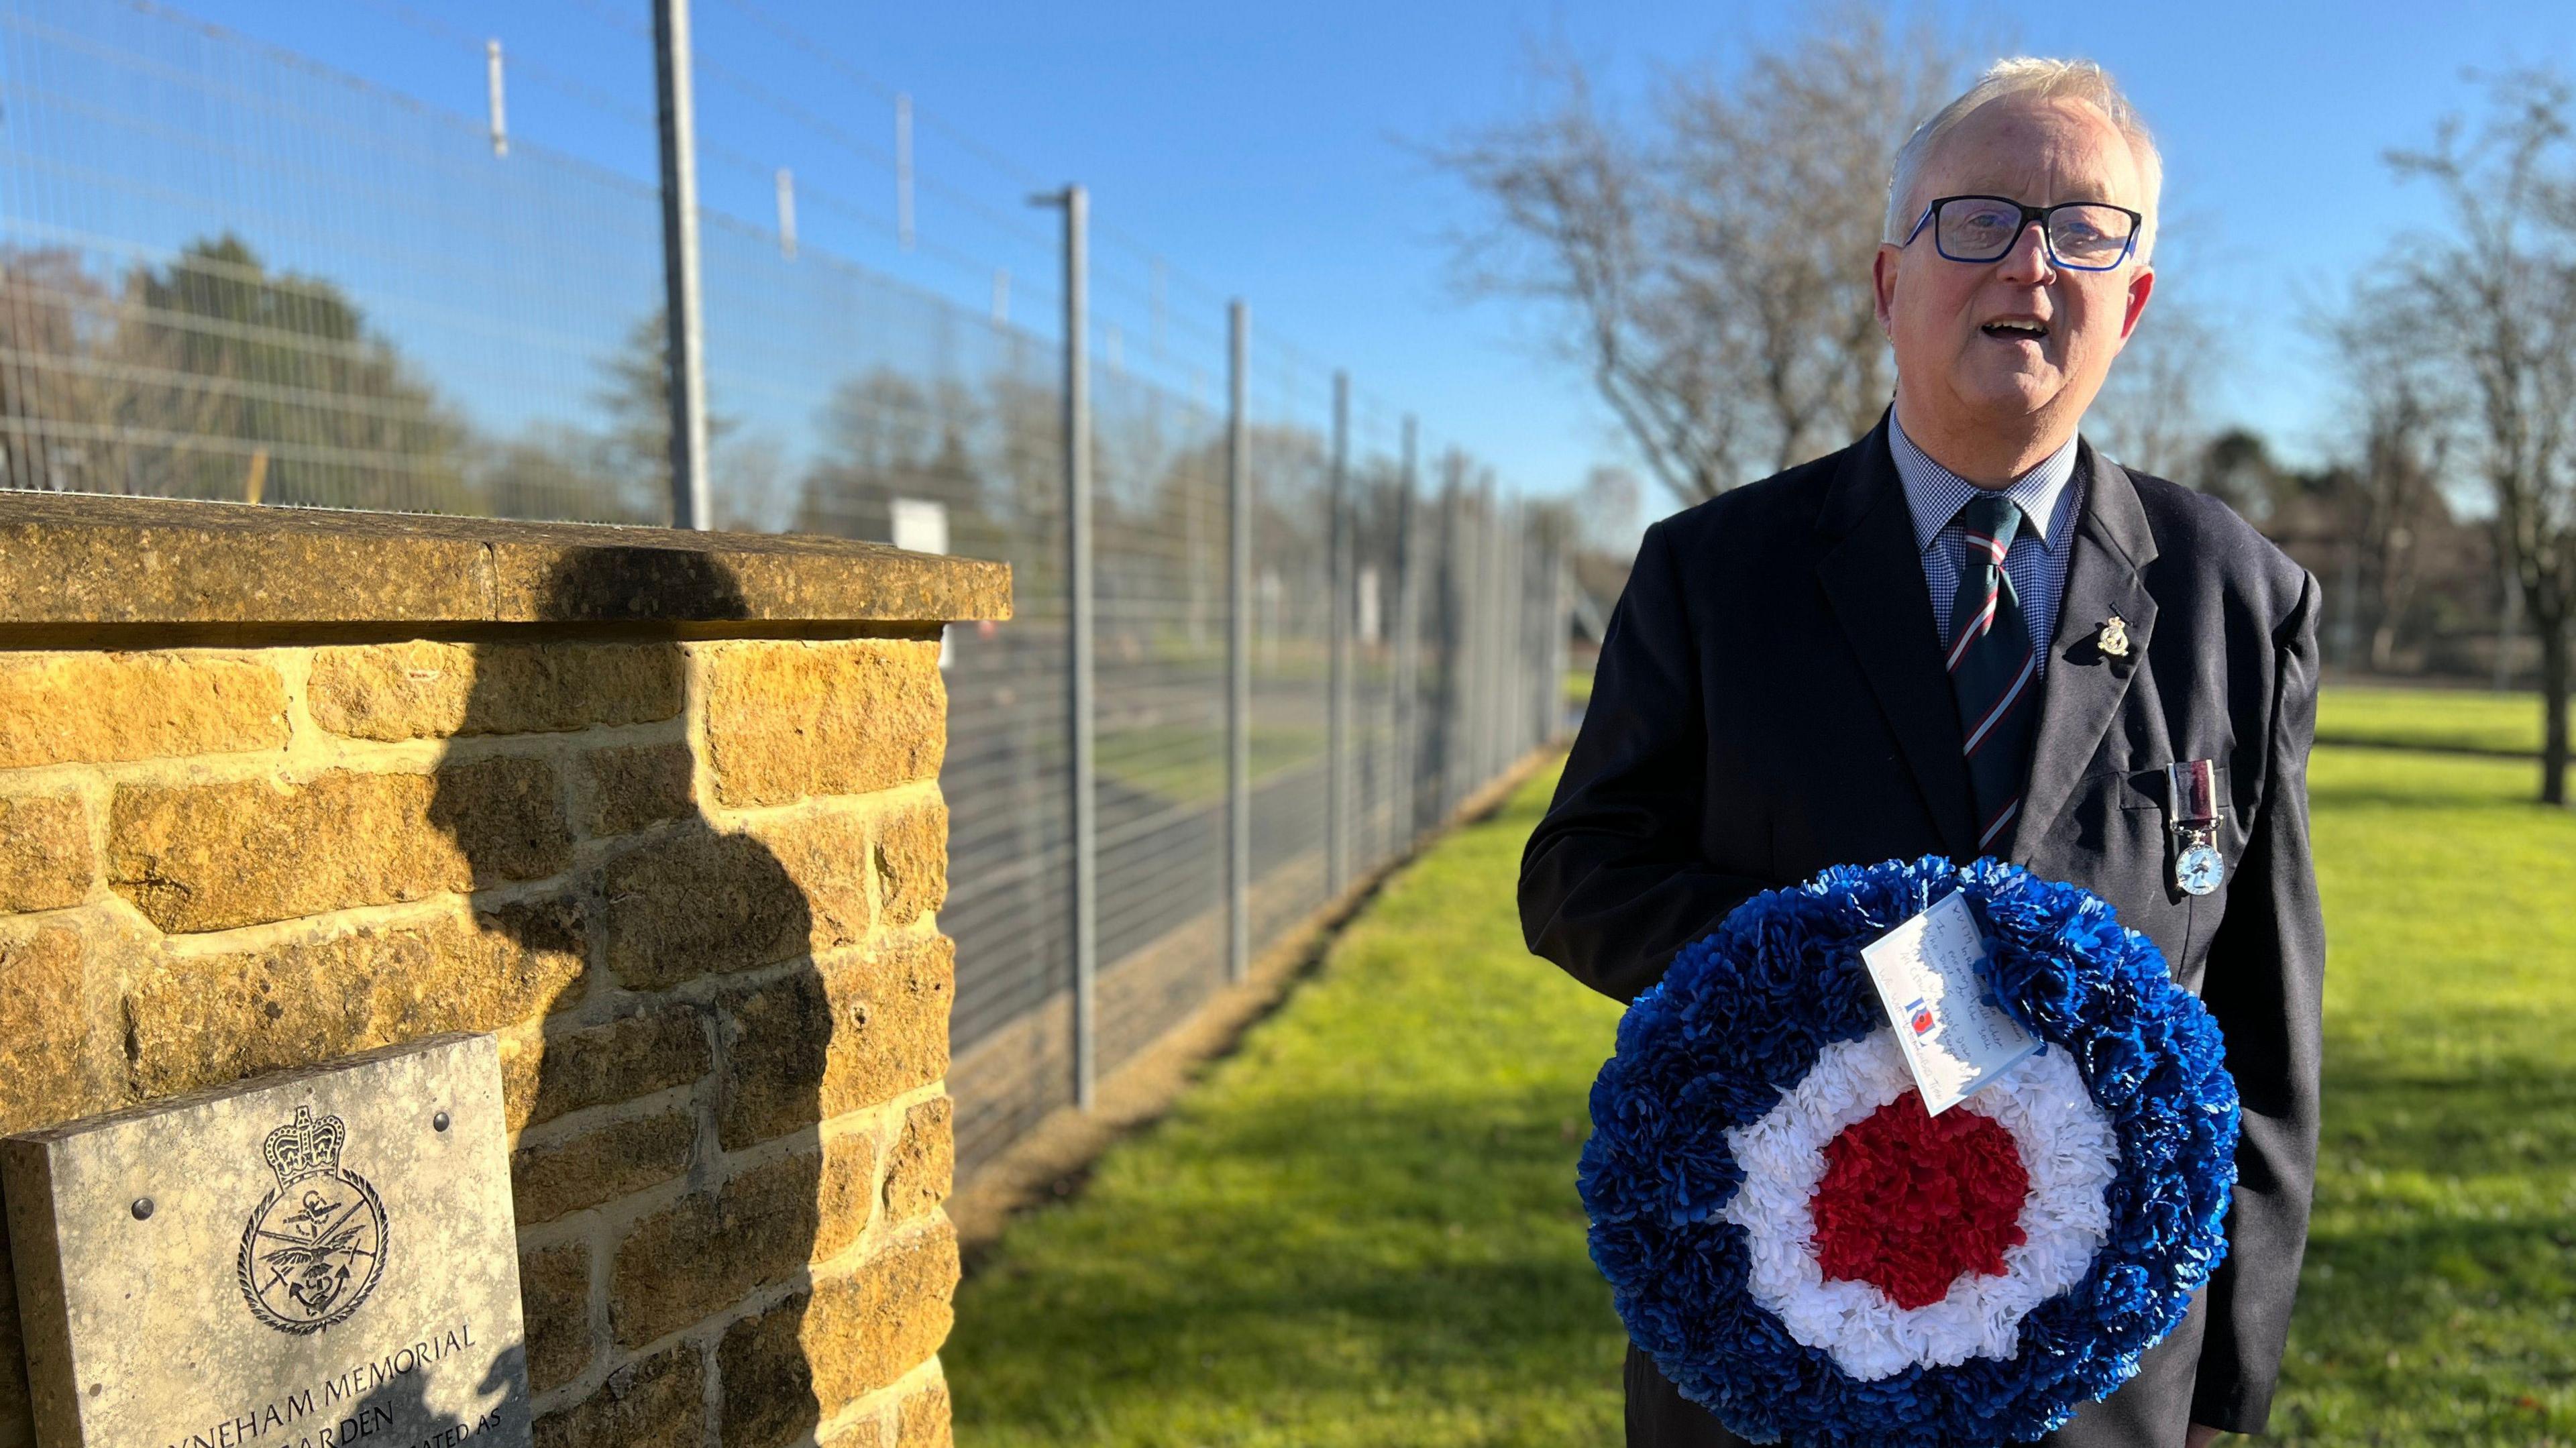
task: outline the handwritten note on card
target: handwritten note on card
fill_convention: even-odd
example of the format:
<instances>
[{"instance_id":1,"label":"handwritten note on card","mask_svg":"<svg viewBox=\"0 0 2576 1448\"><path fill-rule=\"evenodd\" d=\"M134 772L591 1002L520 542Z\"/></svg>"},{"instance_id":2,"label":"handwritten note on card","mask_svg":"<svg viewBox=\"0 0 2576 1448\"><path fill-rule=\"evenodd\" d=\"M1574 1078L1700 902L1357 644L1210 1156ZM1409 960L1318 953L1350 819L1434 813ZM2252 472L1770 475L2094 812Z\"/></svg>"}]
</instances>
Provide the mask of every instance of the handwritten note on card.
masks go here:
<instances>
[{"instance_id":1,"label":"handwritten note on card","mask_svg":"<svg viewBox=\"0 0 2576 1448\"><path fill-rule=\"evenodd\" d=\"M1987 950L1965 893L1954 893L1901 924L1861 951L1927 1109L1934 1116L1968 1098L2040 1049L2040 1041L1997 1008L1983 1002L1975 968Z\"/></svg>"}]
</instances>

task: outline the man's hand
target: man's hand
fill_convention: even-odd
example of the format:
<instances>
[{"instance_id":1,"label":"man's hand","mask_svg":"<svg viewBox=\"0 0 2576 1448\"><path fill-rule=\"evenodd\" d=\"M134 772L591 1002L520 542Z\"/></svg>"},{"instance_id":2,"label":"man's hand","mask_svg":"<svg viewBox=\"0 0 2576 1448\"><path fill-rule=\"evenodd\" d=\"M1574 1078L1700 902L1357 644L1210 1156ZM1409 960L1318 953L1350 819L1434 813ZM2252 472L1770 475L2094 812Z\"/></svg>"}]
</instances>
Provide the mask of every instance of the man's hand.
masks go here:
<instances>
[{"instance_id":1,"label":"man's hand","mask_svg":"<svg viewBox=\"0 0 2576 1448\"><path fill-rule=\"evenodd\" d=\"M2188 1425L2186 1448L2208 1448L2224 1434L2222 1430L2195 1422Z\"/></svg>"}]
</instances>

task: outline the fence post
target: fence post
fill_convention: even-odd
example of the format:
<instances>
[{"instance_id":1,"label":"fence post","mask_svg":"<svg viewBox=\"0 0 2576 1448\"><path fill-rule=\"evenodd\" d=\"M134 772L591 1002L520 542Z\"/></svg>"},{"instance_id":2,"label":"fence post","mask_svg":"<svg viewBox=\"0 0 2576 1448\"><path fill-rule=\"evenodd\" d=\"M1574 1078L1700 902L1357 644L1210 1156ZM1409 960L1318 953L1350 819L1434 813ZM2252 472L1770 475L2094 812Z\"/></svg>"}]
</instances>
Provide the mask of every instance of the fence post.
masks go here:
<instances>
[{"instance_id":1,"label":"fence post","mask_svg":"<svg viewBox=\"0 0 2576 1448\"><path fill-rule=\"evenodd\" d=\"M1534 613L1542 600L1537 587L1537 542L1525 507L1514 508L1515 606L1512 610L1511 660L1507 701L1512 725L1506 758L1514 762L1531 747L1534 712L1532 702Z\"/></svg>"},{"instance_id":2,"label":"fence post","mask_svg":"<svg viewBox=\"0 0 2576 1448\"><path fill-rule=\"evenodd\" d=\"M1482 488L1461 501L1469 533L1468 622L1470 633L1468 666L1462 679L1468 717L1466 739L1467 772L1461 791L1462 798L1482 784L1489 754L1490 712L1488 704L1493 560L1490 545L1490 518Z\"/></svg>"},{"instance_id":3,"label":"fence post","mask_svg":"<svg viewBox=\"0 0 2576 1448\"><path fill-rule=\"evenodd\" d=\"M1567 710L1566 697L1566 676L1570 670L1570 620L1574 580L1566 550L1561 542L1554 559L1552 586L1554 603L1549 618L1549 654L1548 677L1543 687L1549 740L1554 741L1564 733Z\"/></svg>"},{"instance_id":4,"label":"fence post","mask_svg":"<svg viewBox=\"0 0 2576 1448\"><path fill-rule=\"evenodd\" d=\"M1446 821L1454 803L1462 735L1458 715L1463 693L1462 659L1466 643L1460 619L1463 592L1461 559L1462 533L1460 478L1462 460L1454 447L1444 454L1442 470L1440 569L1440 672L1438 704L1434 714L1438 738L1433 814L1435 821Z\"/></svg>"},{"instance_id":5,"label":"fence post","mask_svg":"<svg viewBox=\"0 0 2576 1448\"><path fill-rule=\"evenodd\" d=\"M1539 537L1536 528L1532 526L1529 549L1532 572L1526 592L1530 604L1523 610L1523 718L1528 721L1523 752L1537 748L1552 732L1544 716L1545 703L1543 675L1549 654L1544 622L1556 610L1554 545Z\"/></svg>"},{"instance_id":6,"label":"fence post","mask_svg":"<svg viewBox=\"0 0 2576 1448\"><path fill-rule=\"evenodd\" d=\"M504 61L502 42L497 38L486 39L488 129L493 156L504 159L508 154L508 135L506 117Z\"/></svg>"},{"instance_id":7,"label":"fence post","mask_svg":"<svg viewBox=\"0 0 2576 1448\"><path fill-rule=\"evenodd\" d=\"M1394 590L1395 645L1393 726L1395 739L1391 789L1395 799L1390 848L1397 857L1408 853L1420 828L1416 778L1420 751L1418 686L1419 636L1418 562L1415 543L1416 495L1418 488L1418 429L1415 417L1409 414L1402 421Z\"/></svg>"},{"instance_id":8,"label":"fence post","mask_svg":"<svg viewBox=\"0 0 2576 1448\"><path fill-rule=\"evenodd\" d=\"M1484 478L1484 634L1484 777L1475 783L1492 783L1502 770L1503 754L1513 746L1507 722L1512 694L1512 653L1501 623L1510 611L1503 598L1512 585L1512 570L1503 549L1511 535L1502 517L1502 494L1489 471Z\"/></svg>"},{"instance_id":9,"label":"fence post","mask_svg":"<svg viewBox=\"0 0 2576 1448\"><path fill-rule=\"evenodd\" d=\"M1229 306L1229 366L1227 468L1229 539L1227 569L1229 622L1227 652L1227 906L1228 912L1227 979L1239 983L1247 977L1249 961L1250 801L1249 771L1250 679L1250 585L1252 514L1248 425L1248 313L1245 303L1238 299Z\"/></svg>"},{"instance_id":10,"label":"fence post","mask_svg":"<svg viewBox=\"0 0 2576 1448\"><path fill-rule=\"evenodd\" d=\"M1534 527L1527 527L1523 545L1526 583L1520 617L1519 665L1515 712L1522 721L1522 753L1534 748L1545 735L1537 680L1542 668L1544 637L1539 620L1553 606L1551 552Z\"/></svg>"},{"instance_id":11,"label":"fence post","mask_svg":"<svg viewBox=\"0 0 2576 1448\"><path fill-rule=\"evenodd\" d=\"M1350 644L1353 583L1349 543L1348 464L1348 373L1337 369L1333 378L1329 499L1328 568L1330 595L1328 661L1328 782L1326 808L1328 895L1337 899L1350 880L1347 859L1349 763Z\"/></svg>"},{"instance_id":12,"label":"fence post","mask_svg":"<svg viewBox=\"0 0 2576 1448\"><path fill-rule=\"evenodd\" d=\"M667 406L669 410L672 521L675 528L700 529L711 527L699 273L699 239L696 198L689 0L653 0L663 232Z\"/></svg>"},{"instance_id":13,"label":"fence post","mask_svg":"<svg viewBox=\"0 0 2576 1448\"><path fill-rule=\"evenodd\" d=\"M914 211L913 134L911 100L908 93L899 93L896 98L895 128L896 136L897 204L897 223L900 248L908 253L914 249Z\"/></svg>"},{"instance_id":14,"label":"fence post","mask_svg":"<svg viewBox=\"0 0 2576 1448\"><path fill-rule=\"evenodd\" d=\"M1496 681L1497 748L1492 770L1498 776L1514 762L1521 751L1522 724L1526 716L1520 705L1525 677L1524 662L1528 588L1528 538L1523 509L1516 499L1501 504L1504 522L1498 534L1498 544L1508 552L1508 566L1498 570L1506 596L1498 600L1498 621L1506 631L1498 641Z\"/></svg>"},{"instance_id":15,"label":"fence post","mask_svg":"<svg viewBox=\"0 0 2576 1448\"><path fill-rule=\"evenodd\" d=\"M1495 479L1489 469L1480 484L1482 554L1479 576L1484 601L1481 609L1484 646L1477 708L1480 716L1480 768L1475 783L1480 789L1498 773L1502 744L1502 712L1497 706L1502 680L1502 661L1500 616L1508 580L1503 565L1503 531Z\"/></svg>"},{"instance_id":16,"label":"fence post","mask_svg":"<svg viewBox=\"0 0 2576 1448\"><path fill-rule=\"evenodd\" d=\"M1063 212L1064 396L1063 431L1065 483L1070 796L1073 1092L1077 1108L1087 1111L1094 1106L1096 1086L1096 792L1094 782L1095 719L1093 682L1095 605L1093 577L1091 419L1087 357L1087 192L1072 184L1059 193L1032 198L1033 204L1060 206Z\"/></svg>"},{"instance_id":17,"label":"fence post","mask_svg":"<svg viewBox=\"0 0 2576 1448\"><path fill-rule=\"evenodd\" d=\"M1495 768L1498 775L1519 757L1525 719L1524 696L1529 577L1529 542L1522 507L1515 501L1505 504L1507 522L1503 537L1510 561L1504 572L1508 594L1499 613L1505 632L1497 675L1498 746Z\"/></svg>"},{"instance_id":18,"label":"fence post","mask_svg":"<svg viewBox=\"0 0 2576 1448\"><path fill-rule=\"evenodd\" d=\"M1482 482L1467 502L1471 539L1470 590L1471 664L1466 679L1467 708L1471 714L1468 776L1462 789L1462 798L1483 784L1490 752L1491 715L1488 700L1490 688L1491 616L1493 558L1489 498Z\"/></svg>"}]
</instances>

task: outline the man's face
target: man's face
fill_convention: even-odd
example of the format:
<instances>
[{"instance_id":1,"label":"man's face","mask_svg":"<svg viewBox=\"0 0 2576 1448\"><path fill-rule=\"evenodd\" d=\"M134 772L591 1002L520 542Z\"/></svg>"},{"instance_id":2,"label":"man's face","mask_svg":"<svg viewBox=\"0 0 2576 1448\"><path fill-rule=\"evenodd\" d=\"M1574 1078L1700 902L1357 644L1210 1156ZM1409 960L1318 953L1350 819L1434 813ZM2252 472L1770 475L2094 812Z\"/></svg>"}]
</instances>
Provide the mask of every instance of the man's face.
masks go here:
<instances>
[{"instance_id":1,"label":"man's face","mask_svg":"<svg viewBox=\"0 0 2576 1448\"><path fill-rule=\"evenodd\" d=\"M1960 263L1941 256L1928 226L1908 246L1881 245L1874 264L1878 317L1894 348L1909 421L1916 427L2022 426L2078 418L2097 393L2153 290L2153 271L2133 258L2110 272L2057 267L2033 222L2001 259L1986 263ZM2126 138L2094 108L2068 100L2007 100L1983 106L1949 134L1930 159L1910 203L1909 227L1934 197L1965 194L2003 195L2037 207L2065 201L2105 201L2143 212L2148 206Z\"/></svg>"}]
</instances>

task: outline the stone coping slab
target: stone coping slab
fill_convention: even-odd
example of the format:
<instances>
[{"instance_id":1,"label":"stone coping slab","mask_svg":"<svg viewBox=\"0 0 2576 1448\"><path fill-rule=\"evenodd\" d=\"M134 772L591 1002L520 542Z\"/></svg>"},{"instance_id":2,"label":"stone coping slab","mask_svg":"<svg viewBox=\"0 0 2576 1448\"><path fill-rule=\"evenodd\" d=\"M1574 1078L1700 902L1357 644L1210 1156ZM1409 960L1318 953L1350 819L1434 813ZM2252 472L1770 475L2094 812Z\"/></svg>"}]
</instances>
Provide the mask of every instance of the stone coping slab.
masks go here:
<instances>
[{"instance_id":1,"label":"stone coping slab","mask_svg":"<svg viewBox=\"0 0 2576 1448\"><path fill-rule=\"evenodd\" d=\"M0 630L131 625L252 626L280 625L707 624L939 623L1010 618L1012 588L1007 564L903 551L890 546L815 536L701 532L638 526L527 522L145 498L0 491Z\"/></svg>"}]
</instances>

